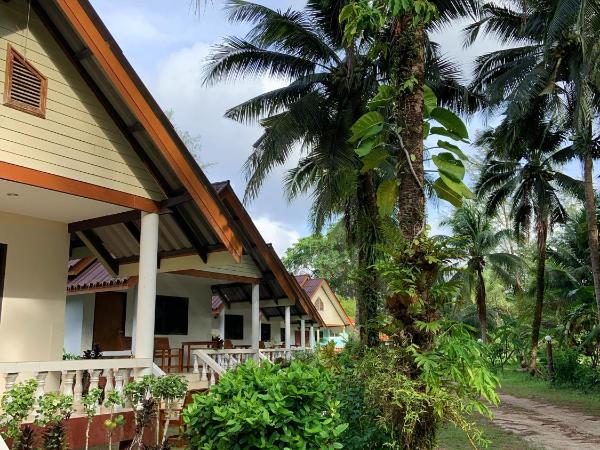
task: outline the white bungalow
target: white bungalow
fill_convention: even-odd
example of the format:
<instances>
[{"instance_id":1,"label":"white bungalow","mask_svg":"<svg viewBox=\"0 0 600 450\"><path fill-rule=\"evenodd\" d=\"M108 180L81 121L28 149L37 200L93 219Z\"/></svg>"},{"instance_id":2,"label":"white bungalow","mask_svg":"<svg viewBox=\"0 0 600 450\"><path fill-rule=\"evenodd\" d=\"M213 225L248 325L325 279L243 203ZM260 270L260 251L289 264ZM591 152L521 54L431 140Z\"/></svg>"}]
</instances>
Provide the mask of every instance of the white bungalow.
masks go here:
<instances>
[{"instance_id":1,"label":"white bungalow","mask_svg":"<svg viewBox=\"0 0 600 450\"><path fill-rule=\"evenodd\" d=\"M210 349L192 357L202 375L219 373L233 362L247 357L272 358L273 354L259 352L261 337L261 308L267 323L284 328L284 351L291 351L291 321L321 325L313 306L260 235L228 186L212 187L87 0L5 0L0 3L0 89L5 93L0 106L0 392L22 377L37 376L41 391L60 388L80 401L82 370L90 371L93 384L102 372L110 389L121 389L131 373L155 371L155 332L168 332L169 348L179 349L184 341L209 341L215 328L223 335L228 323L225 314L216 327L211 315L211 299L214 292L244 291L244 306L231 299L230 310L243 309L243 334L232 342L249 346L234 358L230 350ZM67 279L73 279L92 258L115 279L127 278L121 294L112 298L97 291L79 300L67 298ZM85 349L98 332L102 339L131 337L130 357L92 361L62 361L65 339L70 350ZM171 321L171 308L181 310L187 305L187 320Z\"/></svg>"}]
</instances>

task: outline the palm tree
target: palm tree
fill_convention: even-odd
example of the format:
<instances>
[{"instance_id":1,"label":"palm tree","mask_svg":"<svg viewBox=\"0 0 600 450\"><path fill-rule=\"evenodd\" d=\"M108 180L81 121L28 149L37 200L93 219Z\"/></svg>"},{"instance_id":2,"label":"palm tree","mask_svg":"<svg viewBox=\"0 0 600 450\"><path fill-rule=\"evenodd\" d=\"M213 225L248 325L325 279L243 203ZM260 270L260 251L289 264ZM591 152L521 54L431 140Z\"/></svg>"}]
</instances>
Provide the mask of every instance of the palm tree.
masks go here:
<instances>
[{"instance_id":1,"label":"palm tree","mask_svg":"<svg viewBox=\"0 0 600 450\"><path fill-rule=\"evenodd\" d=\"M486 297L486 287L484 277L484 271L487 266L505 286L514 286L517 272L522 268L523 264L521 258L513 254L499 251L498 247L504 239L512 239L512 231L508 229L497 230L491 218L474 204L466 204L456 210L450 218L442 222L443 225L449 226L455 239L454 245L466 263L464 269L457 272L456 278L460 278L464 298L471 299L474 289L475 293L482 342L487 342L488 336Z\"/></svg>"},{"instance_id":2,"label":"palm tree","mask_svg":"<svg viewBox=\"0 0 600 450\"><path fill-rule=\"evenodd\" d=\"M532 225L535 230L537 241L537 254L535 306L532 324L530 366L530 373L534 374L536 369L539 335L544 300L545 280L545 269L548 233L554 224L566 222L567 214L559 196L561 190L574 194L580 194L582 187L580 182L556 170L556 160L562 156L563 150L561 146L565 139L565 133L553 130L538 107L536 111L516 123L506 119L497 129L485 132L478 140L478 144L489 150L476 189L478 195L486 196L486 212L493 215L504 202L510 203L510 216L514 225L516 236L521 237L528 232Z\"/></svg>"},{"instance_id":3,"label":"palm tree","mask_svg":"<svg viewBox=\"0 0 600 450\"><path fill-rule=\"evenodd\" d=\"M264 6L240 0L230 0L224 5L230 20L237 23L248 22L253 27L244 38L228 37L213 50L206 68L206 83L267 75L290 80L286 86L257 96L229 109L224 116L240 122L262 125L263 131L244 166L248 183L245 194L245 201L256 199L264 181L275 167L288 163L299 146L303 155L286 177L285 190L290 199L309 191L313 198L310 219L318 232L331 217L342 216L346 225L349 243L358 249L359 269L362 279L358 284L358 321L363 339L374 344L378 334L368 331L366 325L377 313L378 295L374 265L379 232L374 175L372 171L359 173L361 163L348 141L350 127L365 111L367 101L378 88L378 68L365 57L365 50L355 45L342 45L342 27L338 21L340 9L344 2L310 0L302 11L276 11Z\"/></svg>"},{"instance_id":4,"label":"palm tree","mask_svg":"<svg viewBox=\"0 0 600 450\"><path fill-rule=\"evenodd\" d=\"M244 167L248 182L245 194L246 201L256 198L264 181L275 167L289 163L299 146L303 155L286 176L285 189L291 200L301 193L311 193L313 199L311 217L314 228L318 230L332 217L342 216L347 226L350 243L358 248L360 272L363 276L358 284L359 322L363 327L376 316L378 298L377 281L373 267L380 230L376 203L377 175L373 170L360 173L362 163L348 142L351 127L366 111L366 103L376 92L381 78L387 76L387 61L370 59L372 40L357 40L349 43L343 39L344 30L338 20L342 7L350 1L310 0L302 11L277 11L247 1L229 0L225 7L230 19L236 23L249 22L253 27L244 38L228 37L214 49L207 66L206 82L211 83L258 76L265 74L289 80L289 84L279 89L259 95L229 109L225 115L234 120L250 124L259 123L264 129ZM440 54L436 44L427 46L427 64L430 82L443 104L467 106L475 101L460 84L459 71ZM375 342L377 335L371 332L369 340Z\"/></svg>"},{"instance_id":5,"label":"palm tree","mask_svg":"<svg viewBox=\"0 0 600 450\"><path fill-rule=\"evenodd\" d=\"M600 30L600 5L588 0L551 0L542 2L530 0L514 0L510 6L501 6L496 3L487 3L482 8L482 18L467 28L468 36L467 43L471 43L482 33L495 36L501 43L510 47L481 56L477 60L473 87L476 92L487 97L492 108L507 104L509 114L515 119L526 112L539 96L544 96L557 121L562 123L572 131L575 150L572 154L582 160L588 228L588 237L598 316L600 322L600 260L597 219L593 213L596 209L593 185L593 162L600 154L592 135L592 123L600 105L598 67L600 48L597 37Z\"/></svg>"}]
</instances>

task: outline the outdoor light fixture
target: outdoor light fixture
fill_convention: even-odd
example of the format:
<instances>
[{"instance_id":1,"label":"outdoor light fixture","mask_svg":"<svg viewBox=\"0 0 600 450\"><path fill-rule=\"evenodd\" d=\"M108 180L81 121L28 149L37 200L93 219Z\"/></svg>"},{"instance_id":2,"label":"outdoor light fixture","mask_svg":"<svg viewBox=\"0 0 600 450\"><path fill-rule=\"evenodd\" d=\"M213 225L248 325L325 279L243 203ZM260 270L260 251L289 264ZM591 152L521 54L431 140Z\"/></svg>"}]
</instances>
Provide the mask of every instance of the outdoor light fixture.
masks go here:
<instances>
[{"instance_id":1,"label":"outdoor light fixture","mask_svg":"<svg viewBox=\"0 0 600 450\"><path fill-rule=\"evenodd\" d=\"M552 338L552 336L548 335L546 335L544 339L545 339L546 342L551 342Z\"/></svg>"}]
</instances>

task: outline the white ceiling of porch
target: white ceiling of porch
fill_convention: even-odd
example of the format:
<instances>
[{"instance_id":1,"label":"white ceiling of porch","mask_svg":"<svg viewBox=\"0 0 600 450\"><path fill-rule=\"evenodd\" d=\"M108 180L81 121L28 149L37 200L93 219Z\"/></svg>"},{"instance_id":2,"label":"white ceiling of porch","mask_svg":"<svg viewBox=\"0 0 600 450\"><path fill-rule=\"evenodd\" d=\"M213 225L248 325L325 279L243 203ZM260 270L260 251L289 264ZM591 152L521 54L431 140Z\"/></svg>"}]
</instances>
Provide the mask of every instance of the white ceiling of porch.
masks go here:
<instances>
[{"instance_id":1,"label":"white ceiling of porch","mask_svg":"<svg viewBox=\"0 0 600 450\"><path fill-rule=\"evenodd\" d=\"M130 210L123 207L102 202L18 183L4 180L0 180L0 212L5 212L65 223L69 223L122 212Z\"/></svg>"}]
</instances>

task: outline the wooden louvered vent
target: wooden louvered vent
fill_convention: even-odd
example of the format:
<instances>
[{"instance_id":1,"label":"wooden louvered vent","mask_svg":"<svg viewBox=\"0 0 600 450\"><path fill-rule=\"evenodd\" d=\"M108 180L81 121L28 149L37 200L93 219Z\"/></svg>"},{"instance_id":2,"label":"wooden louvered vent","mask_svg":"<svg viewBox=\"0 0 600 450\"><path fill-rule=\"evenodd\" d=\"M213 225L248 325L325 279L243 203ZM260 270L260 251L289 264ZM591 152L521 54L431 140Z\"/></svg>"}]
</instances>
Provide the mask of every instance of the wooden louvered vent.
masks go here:
<instances>
[{"instance_id":1,"label":"wooden louvered vent","mask_svg":"<svg viewBox=\"0 0 600 450\"><path fill-rule=\"evenodd\" d=\"M46 107L47 87L47 78L38 71L35 67L13 48L9 44L7 52L7 60L5 90L5 105L45 118Z\"/></svg>"}]
</instances>

